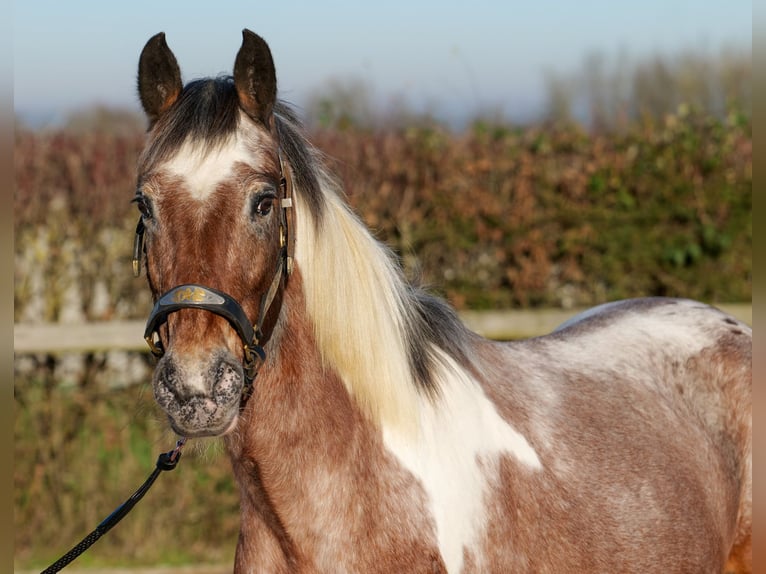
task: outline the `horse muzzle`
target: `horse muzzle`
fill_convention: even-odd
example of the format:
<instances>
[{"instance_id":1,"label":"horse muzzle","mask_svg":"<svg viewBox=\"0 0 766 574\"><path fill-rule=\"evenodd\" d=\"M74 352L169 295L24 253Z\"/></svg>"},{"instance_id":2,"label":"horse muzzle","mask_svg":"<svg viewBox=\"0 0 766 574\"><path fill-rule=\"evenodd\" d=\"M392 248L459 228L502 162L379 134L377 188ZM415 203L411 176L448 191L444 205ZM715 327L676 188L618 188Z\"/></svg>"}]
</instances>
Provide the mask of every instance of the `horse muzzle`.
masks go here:
<instances>
[{"instance_id":1,"label":"horse muzzle","mask_svg":"<svg viewBox=\"0 0 766 574\"><path fill-rule=\"evenodd\" d=\"M172 427L179 435L188 437L219 436L225 434L234 428L241 409L243 388L245 384L242 364L226 350L220 350L203 359L193 359L178 357L171 350L159 361L153 377L153 390L156 401L166 414Z\"/></svg>"},{"instance_id":2,"label":"horse muzzle","mask_svg":"<svg viewBox=\"0 0 766 574\"><path fill-rule=\"evenodd\" d=\"M185 436L207 436L224 434L234 426L237 415L252 393L254 379L265 358L265 352L258 343L259 333L251 324L240 304L231 296L221 291L196 284L183 284L170 289L159 298L148 318L144 336L153 354L159 359L153 381L155 398L170 419L171 424L176 431ZM242 341L242 361L227 350L221 350L201 359L183 359L170 349L167 354L157 329L167 320L169 315L183 309L196 309L211 312L226 319Z\"/></svg>"}]
</instances>

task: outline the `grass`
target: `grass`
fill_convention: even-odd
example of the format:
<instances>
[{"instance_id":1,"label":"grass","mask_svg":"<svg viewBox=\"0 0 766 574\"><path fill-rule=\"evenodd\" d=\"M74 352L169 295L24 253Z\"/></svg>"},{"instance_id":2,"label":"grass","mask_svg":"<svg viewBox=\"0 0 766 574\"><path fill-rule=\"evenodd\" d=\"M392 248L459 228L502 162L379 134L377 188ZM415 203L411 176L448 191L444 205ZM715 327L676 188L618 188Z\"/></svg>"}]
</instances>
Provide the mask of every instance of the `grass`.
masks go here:
<instances>
[{"instance_id":1,"label":"grass","mask_svg":"<svg viewBox=\"0 0 766 574\"><path fill-rule=\"evenodd\" d=\"M14 476L16 569L42 568L67 552L142 484L154 467L157 456L175 443L146 388L91 388L87 383L65 389L44 375L15 381L15 459ZM238 531L238 496L219 442L192 441L175 471L162 473L153 487L131 513L76 561L79 566L95 567L232 562Z\"/></svg>"}]
</instances>

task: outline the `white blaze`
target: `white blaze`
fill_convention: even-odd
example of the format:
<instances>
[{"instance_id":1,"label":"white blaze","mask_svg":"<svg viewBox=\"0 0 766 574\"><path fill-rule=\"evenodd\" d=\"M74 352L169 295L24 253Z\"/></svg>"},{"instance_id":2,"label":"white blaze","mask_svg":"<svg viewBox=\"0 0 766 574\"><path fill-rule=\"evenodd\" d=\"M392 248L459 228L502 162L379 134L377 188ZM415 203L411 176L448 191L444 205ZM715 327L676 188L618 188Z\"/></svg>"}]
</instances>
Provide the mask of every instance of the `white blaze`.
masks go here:
<instances>
[{"instance_id":1,"label":"white blaze","mask_svg":"<svg viewBox=\"0 0 766 574\"><path fill-rule=\"evenodd\" d=\"M169 161L164 166L168 173L183 179L191 196L200 201L205 200L216 188L218 184L231 176L235 165L239 162L250 163L252 159L252 155L239 137L233 135L225 145L211 149L205 149L188 141L183 144L176 155Z\"/></svg>"}]
</instances>

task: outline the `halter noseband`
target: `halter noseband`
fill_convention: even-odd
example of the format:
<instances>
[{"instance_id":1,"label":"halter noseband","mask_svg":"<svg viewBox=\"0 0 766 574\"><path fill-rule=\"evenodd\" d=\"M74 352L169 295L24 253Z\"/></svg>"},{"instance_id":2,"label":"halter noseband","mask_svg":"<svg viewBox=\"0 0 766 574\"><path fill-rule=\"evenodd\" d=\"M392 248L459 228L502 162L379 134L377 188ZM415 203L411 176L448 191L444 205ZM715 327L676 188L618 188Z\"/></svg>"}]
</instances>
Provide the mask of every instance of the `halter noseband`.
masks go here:
<instances>
[{"instance_id":1,"label":"halter noseband","mask_svg":"<svg viewBox=\"0 0 766 574\"><path fill-rule=\"evenodd\" d=\"M144 337L153 355L158 358L163 357L165 350L158 336L154 339L159 327L171 313L187 308L194 308L209 311L226 319L236 331L243 343L243 365L246 382L242 397L245 401L252 392L253 382L261 366L265 360L265 351L260 343L265 338L262 330L266 315L275 298L283 276L289 276L293 269L294 242L295 238L292 215L288 210L292 207L292 183L289 170L285 166L279 152L281 205L280 214L280 251L274 276L268 289L261 298L256 324L251 323L241 305L231 296L219 290L197 284L183 284L172 288L159 297L152 310L147 321ZM133 271L135 276L139 276L141 255L144 249L143 235L144 231L143 219L139 219L134 242L133 255Z\"/></svg>"}]
</instances>

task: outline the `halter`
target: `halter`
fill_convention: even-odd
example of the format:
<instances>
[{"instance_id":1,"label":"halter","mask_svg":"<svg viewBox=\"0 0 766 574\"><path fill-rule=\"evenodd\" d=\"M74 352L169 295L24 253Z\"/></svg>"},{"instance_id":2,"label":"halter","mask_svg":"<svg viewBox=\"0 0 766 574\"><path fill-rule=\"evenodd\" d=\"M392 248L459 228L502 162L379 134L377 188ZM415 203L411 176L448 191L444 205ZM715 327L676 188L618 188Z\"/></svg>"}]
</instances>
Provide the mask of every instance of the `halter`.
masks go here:
<instances>
[{"instance_id":1,"label":"halter","mask_svg":"<svg viewBox=\"0 0 766 574\"><path fill-rule=\"evenodd\" d=\"M148 317L144 337L153 355L159 359L165 352L157 330L171 313L187 308L206 310L225 318L236 331L243 343L243 364L246 381L243 397L245 401L252 392L253 382L266 356L261 343L264 339L263 324L277 293L283 277L291 275L294 264L294 245L293 212L288 211L292 206L292 182L289 169L285 169L280 150L278 151L280 170L280 248L275 273L268 289L261 297L257 320L253 325L237 300L224 292L198 284L184 284L173 287L159 297ZM144 222L140 218L136 230L133 251L133 271L135 276L139 276L141 255L144 250Z\"/></svg>"}]
</instances>

